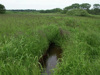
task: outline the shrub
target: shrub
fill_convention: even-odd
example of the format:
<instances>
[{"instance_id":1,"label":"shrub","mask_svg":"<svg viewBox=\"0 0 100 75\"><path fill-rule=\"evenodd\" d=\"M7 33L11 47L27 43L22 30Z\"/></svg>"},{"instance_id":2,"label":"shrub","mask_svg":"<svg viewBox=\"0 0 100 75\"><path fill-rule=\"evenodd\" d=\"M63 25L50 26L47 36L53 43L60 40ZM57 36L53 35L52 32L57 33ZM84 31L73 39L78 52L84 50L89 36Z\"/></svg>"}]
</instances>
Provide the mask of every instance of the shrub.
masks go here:
<instances>
[{"instance_id":1,"label":"shrub","mask_svg":"<svg viewBox=\"0 0 100 75\"><path fill-rule=\"evenodd\" d=\"M67 15L80 16L89 16L89 14L86 10L80 9L71 9L73 10L69 10L67 13Z\"/></svg>"}]
</instances>

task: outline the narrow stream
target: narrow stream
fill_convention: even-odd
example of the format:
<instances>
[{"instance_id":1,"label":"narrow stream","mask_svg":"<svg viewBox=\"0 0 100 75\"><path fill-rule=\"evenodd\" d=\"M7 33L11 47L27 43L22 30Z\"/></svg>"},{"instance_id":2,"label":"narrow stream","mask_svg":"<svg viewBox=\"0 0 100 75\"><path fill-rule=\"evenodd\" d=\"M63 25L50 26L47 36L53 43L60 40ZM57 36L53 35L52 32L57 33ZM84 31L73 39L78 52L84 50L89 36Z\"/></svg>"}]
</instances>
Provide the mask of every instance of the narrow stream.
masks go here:
<instances>
[{"instance_id":1,"label":"narrow stream","mask_svg":"<svg viewBox=\"0 0 100 75\"><path fill-rule=\"evenodd\" d=\"M42 66L44 70L41 74L42 75L51 75L52 71L53 73L52 69L56 68L56 64L60 61L58 61L58 58L61 58L61 55L62 51L60 47L55 45L53 42L52 45L51 43L48 49L44 55L43 54L42 59L41 57L39 61Z\"/></svg>"}]
</instances>

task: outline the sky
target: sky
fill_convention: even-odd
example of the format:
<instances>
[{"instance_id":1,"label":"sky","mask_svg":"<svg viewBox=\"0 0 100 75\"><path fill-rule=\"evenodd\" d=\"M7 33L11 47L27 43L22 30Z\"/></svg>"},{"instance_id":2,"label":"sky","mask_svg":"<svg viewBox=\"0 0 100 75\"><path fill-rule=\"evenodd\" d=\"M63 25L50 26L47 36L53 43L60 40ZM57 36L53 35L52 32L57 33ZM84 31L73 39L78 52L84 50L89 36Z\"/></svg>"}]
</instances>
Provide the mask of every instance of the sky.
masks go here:
<instances>
[{"instance_id":1,"label":"sky","mask_svg":"<svg viewBox=\"0 0 100 75\"><path fill-rule=\"evenodd\" d=\"M95 4L100 4L100 0L0 0L0 4L3 4L6 8L7 9L35 9L39 10L44 9L44 10L49 9L58 8L62 8L62 9L67 6L69 6L75 3L79 3L80 4L84 3L88 3L92 5Z\"/></svg>"}]
</instances>

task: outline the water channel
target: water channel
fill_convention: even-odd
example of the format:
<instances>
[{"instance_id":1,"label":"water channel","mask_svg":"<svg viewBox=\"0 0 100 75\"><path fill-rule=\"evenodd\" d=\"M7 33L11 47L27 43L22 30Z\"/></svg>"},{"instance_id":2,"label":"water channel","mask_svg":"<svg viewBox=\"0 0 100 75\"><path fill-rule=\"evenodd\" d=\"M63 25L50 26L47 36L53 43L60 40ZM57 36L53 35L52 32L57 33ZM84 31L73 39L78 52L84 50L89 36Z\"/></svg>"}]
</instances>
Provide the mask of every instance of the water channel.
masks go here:
<instances>
[{"instance_id":1,"label":"water channel","mask_svg":"<svg viewBox=\"0 0 100 75\"><path fill-rule=\"evenodd\" d=\"M46 50L46 54L45 52L43 56L42 57L42 59L41 57L39 61L43 68L43 73L42 71L41 75L51 75L52 72L53 74L53 70L52 69L56 68L57 63L61 61L58 61L59 58L61 58L62 49L58 46L57 46L53 43L51 43L47 51Z\"/></svg>"}]
</instances>

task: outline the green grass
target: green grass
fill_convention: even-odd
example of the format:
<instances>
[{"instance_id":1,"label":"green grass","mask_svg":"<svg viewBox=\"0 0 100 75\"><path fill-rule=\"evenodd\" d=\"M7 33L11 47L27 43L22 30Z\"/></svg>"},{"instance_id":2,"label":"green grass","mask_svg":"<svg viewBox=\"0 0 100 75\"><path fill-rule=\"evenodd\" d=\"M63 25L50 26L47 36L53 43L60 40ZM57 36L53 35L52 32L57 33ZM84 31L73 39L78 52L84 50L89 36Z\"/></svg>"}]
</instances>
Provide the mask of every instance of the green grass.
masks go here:
<instances>
[{"instance_id":1,"label":"green grass","mask_svg":"<svg viewBox=\"0 0 100 75\"><path fill-rule=\"evenodd\" d=\"M39 59L42 55L48 48L50 42L54 42L57 45L61 46L61 47L63 51L61 60L63 61L57 64L57 66L59 68L54 69L54 75L99 75L100 73L100 20L99 16L87 17L68 16L55 14L37 14L39 15L31 14L6 14L2 14L4 15L0 15L0 75L41 75L41 71L38 65L39 63L38 61Z\"/></svg>"}]
</instances>

